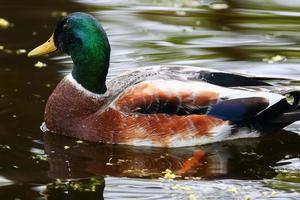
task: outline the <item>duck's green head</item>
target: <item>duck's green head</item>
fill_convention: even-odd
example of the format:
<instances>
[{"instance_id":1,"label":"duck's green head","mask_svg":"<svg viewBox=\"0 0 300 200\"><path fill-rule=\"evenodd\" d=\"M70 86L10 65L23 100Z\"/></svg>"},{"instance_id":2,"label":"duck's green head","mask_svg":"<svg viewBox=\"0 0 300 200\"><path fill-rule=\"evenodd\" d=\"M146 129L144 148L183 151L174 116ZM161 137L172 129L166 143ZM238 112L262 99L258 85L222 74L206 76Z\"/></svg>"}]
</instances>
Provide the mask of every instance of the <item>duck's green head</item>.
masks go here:
<instances>
[{"instance_id":1,"label":"duck's green head","mask_svg":"<svg viewBox=\"0 0 300 200\"><path fill-rule=\"evenodd\" d=\"M70 55L74 63L72 74L75 80L88 90L95 93L100 94L104 93L106 90L105 81L109 65L110 53L110 46L105 32L101 25L93 16L83 13L73 13L65 17L60 21L59 21L53 34L49 40L42 45L29 52L28 56L37 56L52 52L56 50L60 50Z\"/></svg>"}]
</instances>

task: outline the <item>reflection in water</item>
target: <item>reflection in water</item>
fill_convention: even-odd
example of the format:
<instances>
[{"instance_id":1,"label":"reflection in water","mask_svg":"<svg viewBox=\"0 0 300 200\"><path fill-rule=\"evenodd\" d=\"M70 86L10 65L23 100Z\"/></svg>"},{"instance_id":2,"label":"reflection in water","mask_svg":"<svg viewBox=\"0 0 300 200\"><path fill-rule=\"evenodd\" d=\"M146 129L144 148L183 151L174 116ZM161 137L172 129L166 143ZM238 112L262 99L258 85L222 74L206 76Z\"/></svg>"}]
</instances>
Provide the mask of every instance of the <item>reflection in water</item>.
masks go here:
<instances>
[{"instance_id":1,"label":"reflection in water","mask_svg":"<svg viewBox=\"0 0 300 200\"><path fill-rule=\"evenodd\" d=\"M158 199L183 199L194 196L198 199L203 196L214 199L230 199L235 198L237 194L242 199L250 194L253 199L258 198L285 198L297 196L297 194L290 194L283 191L275 193L272 188L284 188L288 191L292 188L298 189L299 185L282 186L283 183L279 180L266 180L266 182L254 181L247 181L231 180L231 178L240 179L256 179L278 177L275 167L277 162L285 158L286 156L293 157L298 156L294 153L298 148L300 140L298 136L287 132L281 132L274 138L239 140L230 141L197 147L179 148L170 149L147 147L138 147L119 145L107 145L83 142L55 134L48 133L44 135L45 147L45 151L50 155L48 160L50 168L48 174L51 179L75 179L87 177L95 177L110 176L105 179L105 186L104 193L105 199L151 198ZM156 178L165 176L161 173L166 169L170 169L175 172L182 168L183 163L199 150L205 152L205 156L185 174L181 177L175 179L188 179L188 181L177 181L161 179L133 179L137 177L144 178ZM204 181L207 179L213 179L209 181ZM122 177L132 177L130 178L120 178ZM225 180L217 180L221 178Z\"/></svg>"},{"instance_id":2,"label":"reflection in water","mask_svg":"<svg viewBox=\"0 0 300 200\"><path fill-rule=\"evenodd\" d=\"M91 176L103 176L107 175L120 177L124 176L129 177L163 177L162 172L168 169L176 173L182 168L184 162L192 157L199 150L203 151L205 155L202 159L182 175L186 178L192 178L199 177L207 179L224 178L248 178L252 179L269 178L275 177L276 173L273 168L276 162L284 158L287 153L292 157L298 155L291 153L297 149L297 145L300 141L299 136L282 132L276 138L237 140L230 141L197 147L179 148L168 149L166 148L138 147L122 145L107 145L92 143L76 143L76 140L55 134L48 133L44 135L45 149L46 153L49 154L49 164L50 168L48 174L51 179L60 179L81 178ZM286 150L283 153L282 149Z\"/></svg>"}]
</instances>

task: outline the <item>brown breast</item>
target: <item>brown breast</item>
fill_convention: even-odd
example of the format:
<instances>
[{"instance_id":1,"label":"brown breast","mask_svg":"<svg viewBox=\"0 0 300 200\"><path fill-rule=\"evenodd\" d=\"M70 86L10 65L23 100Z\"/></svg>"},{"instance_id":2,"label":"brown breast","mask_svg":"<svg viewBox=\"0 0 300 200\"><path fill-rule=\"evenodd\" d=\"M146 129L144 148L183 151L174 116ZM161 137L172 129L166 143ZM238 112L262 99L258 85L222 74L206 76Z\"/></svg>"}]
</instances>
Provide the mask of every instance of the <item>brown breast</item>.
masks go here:
<instances>
[{"instance_id":1,"label":"brown breast","mask_svg":"<svg viewBox=\"0 0 300 200\"><path fill-rule=\"evenodd\" d=\"M82 138L82 130L85 125L84 123L85 119L89 117L98 111L104 103L106 99L101 97L101 99L91 96L86 95L81 91L76 88L67 78L64 78L57 86L49 98L45 110L45 121L47 128L54 132L68 136ZM88 130L85 134L87 138L90 138Z\"/></svg>"}]
</instances>

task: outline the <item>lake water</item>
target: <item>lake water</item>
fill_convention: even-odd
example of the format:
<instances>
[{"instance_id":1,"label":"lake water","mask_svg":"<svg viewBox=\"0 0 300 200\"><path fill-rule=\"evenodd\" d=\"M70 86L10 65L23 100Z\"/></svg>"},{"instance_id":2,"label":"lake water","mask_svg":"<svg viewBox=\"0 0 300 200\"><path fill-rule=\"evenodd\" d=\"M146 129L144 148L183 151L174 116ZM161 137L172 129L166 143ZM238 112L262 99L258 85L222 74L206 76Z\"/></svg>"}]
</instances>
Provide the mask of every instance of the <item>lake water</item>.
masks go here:
<instances>
[{"instance_id":1,"label":"lake water","mask_svg":"<svg viewBox=\"0 0 300 200\"><path fill-rule=\"evenodd\" d=\"M48 39L56 23L63 15L76 11L89 12L99 19L106 30L112 47L112 52L109 78L116 76L126 70L143 66L166 64L186 65L213 68L230 72L249 73L264 77L277 77L286 79L270 80L276 85L300 85L300 2L296 0L228 0L224 1L214 0L73 0L50 0L36 1L0 0L0 17L10 21L8 27L0 26L0 200L23 199L179 199L300 199L300 147L299 124L295 123L285 130L265 138L236 140L196 147L169 149L88 143L49 133L45 134L40 130L45 103L57 83L70 71L72 66L70 58L59 53L35 59L28 59L22 49L29 50ZM205 156L182 177L169 180L164 178L164 170L169 169L173 172L178 171L186 161L199 151L205 152ZM45 62L47 67L34 67L37 61Z\"/></svg>"}]
</instances>

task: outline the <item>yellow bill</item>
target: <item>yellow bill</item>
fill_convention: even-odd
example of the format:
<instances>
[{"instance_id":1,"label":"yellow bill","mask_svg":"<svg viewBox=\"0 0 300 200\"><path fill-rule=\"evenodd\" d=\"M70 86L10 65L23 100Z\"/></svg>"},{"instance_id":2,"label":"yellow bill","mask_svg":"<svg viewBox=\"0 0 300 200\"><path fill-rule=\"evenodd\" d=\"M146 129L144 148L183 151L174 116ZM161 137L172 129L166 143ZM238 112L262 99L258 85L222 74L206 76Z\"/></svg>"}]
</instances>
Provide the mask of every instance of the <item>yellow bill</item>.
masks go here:
<instances>
[{"instance_id":1,"label":"yellow bill","mask_svg":"<svg viewBox=\"0 0 300 200\"><path fill-rule=\"evenodd\" d=\"M54 39L54 34L52 34L52 35L48 41L41 45L37 47L28 53L28 57L38 56L53 52L53 51L57 50L57 47L55 46Z\"/></svg>"}]
</instances>

